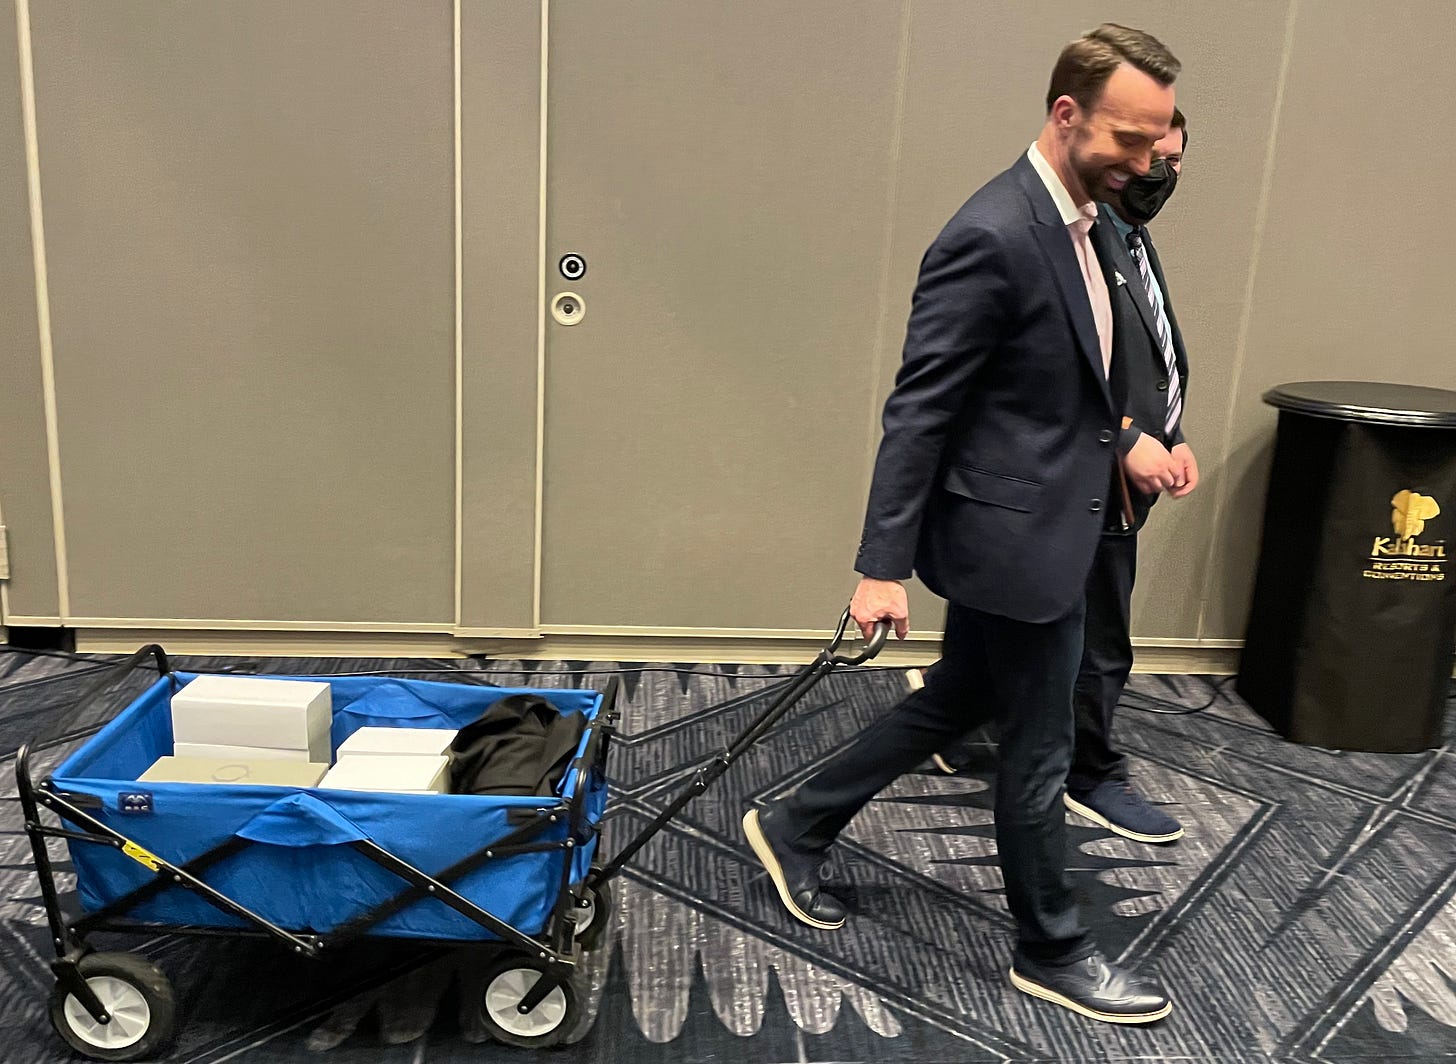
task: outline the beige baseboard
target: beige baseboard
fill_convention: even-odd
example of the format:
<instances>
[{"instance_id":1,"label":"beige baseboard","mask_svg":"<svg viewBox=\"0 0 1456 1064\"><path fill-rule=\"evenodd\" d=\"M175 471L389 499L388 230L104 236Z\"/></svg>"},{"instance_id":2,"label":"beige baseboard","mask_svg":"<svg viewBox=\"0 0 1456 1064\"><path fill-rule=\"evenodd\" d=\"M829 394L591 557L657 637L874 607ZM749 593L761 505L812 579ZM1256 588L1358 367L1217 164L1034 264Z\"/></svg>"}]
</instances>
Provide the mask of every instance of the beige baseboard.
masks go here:
<instances>
[{"instance_id":1,"label":"beige baseboard","mask_svg":"<svg viewBox=\"0 0 1456 1064\"><path fill-rule=\"evenodd\" d=\"M460 640L438 633L299 630L263 630L259 631L155 628L82 628L75 629L76 650L83 653L129 653L146 644L156 643L173 655L197 655L289 657L345 657L460 658L482 652L475 641Z\"/></svg>"},{"instance_id":2,"label":"beige baseboard","mask_svg":"<svg viewBox=\"0 0 1456 1064\"><path fill-rule=\"evenodd\" d=\"M831 637L829 632L755 632L748 630L643 629L546 631L534 637L511 633L511 637L460 636L446 633L213 629L156 627L106 628L77 627L77 651L92 653L128 653L143 645L155 642L172 654L247 656L459 658L477 654L502 659L655 662L688 662L708 664L795 664L811 662ZM1235 641L1138 640L1136 672L1231 675L1237 668L1238 645ZM939 654L939 633L923 633L902 641L892 639L873 664L888 667L926 666ZM859 645L857 641L845 644L851 652Z\"/></svg>"},{"instance_id":3,"label":"beige baseboard","mask_svg":"<svg viewBox=\"0 0 1456 1064\"><path fill-rule=\"evenodd\" d=\"M1210 675L1225 676L1238 674L1240 646L1197 646L1148 644L1135 645L1134 673L1149 673L1179 675Z\"/></svg>"}]
</instances>

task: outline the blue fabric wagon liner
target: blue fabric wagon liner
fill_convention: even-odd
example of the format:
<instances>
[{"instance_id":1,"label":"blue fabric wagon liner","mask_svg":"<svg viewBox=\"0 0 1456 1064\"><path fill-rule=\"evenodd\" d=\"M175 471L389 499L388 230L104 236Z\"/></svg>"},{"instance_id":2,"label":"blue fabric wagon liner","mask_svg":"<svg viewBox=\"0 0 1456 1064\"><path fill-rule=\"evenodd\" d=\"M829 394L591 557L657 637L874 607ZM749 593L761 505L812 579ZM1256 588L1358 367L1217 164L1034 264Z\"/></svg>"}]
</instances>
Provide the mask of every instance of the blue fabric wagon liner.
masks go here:
<instances>
[{"instance_id":1,"label":"blue fabric wagon liner","mask_svg":"<svg viewBox=\"0 0 1456 1064\"><path fill-rule=\"evenodd\" d=\"M148 644L118 666L123 675L153 660L161 678L39 783L30 775L31 742L15 753L17 787L56 958L49 1019L62 1040L82 1056L111 1061L143 1060L164 1051L176 1033L178 1000L164 971L140 953L97 951L87 939L96 931L266 935L310 960L337 956L339 946L363 934L455 944L492 940L481 972L480 1019L491 1038L511 1045L544 1048L584 1032L574 973L588 951L601 948L614 911L609 883L695 797L713 784L817 683L838 667L864 665L883 648L890 626L881 621L860 654L840 653L851 619L846 609L832 640L719 755L701 765L681 791L604 864L593 863L608 798L606 768L622 679L612 676L604 691L502 688L379 677L297 676L272 679L331 683L333 751L361 726L460 728L476 722L495 701L514 695L537 695L564 716L581 715L582 735L556 793L541 797L391 794L271 786L137 782L157 758L173 753L170 696L198 675L173 671L162 647ZM69 842L82 916L65 912L47 841ZM113 695L115 673L93 682L57 735L65 735L81 709Z\"/></svg>"},{"instance_id":2,"label":"blue fabric wagon liner","mask_svg":"<svg viewBox=\"0 0 1456 1064\"><path fill-rule=\"evenodd\" d=\"M598 691L494 687L379 677L331 677L333 750L361 726L458 729L476 721L490 704L513 693L544 697L560 714L584 714L586 724L572 764L552 797L373 793L274 786L135 782L157 758L173 753L169 697L198 674L178 672L162 677L63 763L52 775L54 789L85 802L92 816L135 844L126 848L74 840L69 843L83 911L97 913L157 879L149 856L180 867L232 842L227 855L198 875L208 886L279 928L320 936L342 928L404 893L409 883L360 850L369 843L431 877L492 847L534 821L542 826L529 840L541 848L488 859L448 884L459 895L525 935L543 935L563 889L563 860L571 863L566 883L578 886L589 873L607 800L606 778L587 756L603 700ZM423 897L368 928L369 935L464 942L497 938L487 927L431 897ZM196 928L247 929L252 922L218 907L196 891L174 885L126 911L128 920ZM579 796L583 821L573 844L567 847L569 810ZM312 682L325 678L298 676L270 678Z\"/></svg>"}]
</instances>

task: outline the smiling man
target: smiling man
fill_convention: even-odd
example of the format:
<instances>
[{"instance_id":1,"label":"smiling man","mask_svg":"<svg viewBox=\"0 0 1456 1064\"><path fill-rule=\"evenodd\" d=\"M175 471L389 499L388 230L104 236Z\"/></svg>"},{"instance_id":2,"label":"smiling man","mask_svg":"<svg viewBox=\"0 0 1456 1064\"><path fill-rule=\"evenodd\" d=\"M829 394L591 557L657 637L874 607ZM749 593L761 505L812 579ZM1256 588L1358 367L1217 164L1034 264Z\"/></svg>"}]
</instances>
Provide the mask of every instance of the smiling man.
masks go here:
<instances>
[{"instance_id":1,"label":"smiling man","mask_svg":"<svg viewBox=\"0 0 1456 1064\"><path fill-rule=\"evenodd\" d=\"M1155 144L1169 132L1179 63L1160 42L1143 32L1108 23L1066 46L1053 70L1044 127L1024 156L973 195L936 238L921 262L899 374L889 397L856 568L862 576L850 609L867 636L879 620L890 620L902 639L910 625L904 580L915 574L948 602L942 656L917 690L783 799L745 813L744 831L791 915L814 928L843 926L847 908L820 885L818 872L839 832L877 792L954 739L994 719L1000 735L995 813L998 849L1018 938L1009 977L1018 989L1100 1021L1141 1024L1167 1016L1172 1005L1161 987L1114 964L1099 951L1080 920L1066 868L1067 844L1063 795L1073 742L1072 692L1082 652L1086 581L1106 517L1122 413L1108 382L1124 338L1147 342L1139 332L1113 329L1127 296L1114 271L1111 225L1098 222L1097 200L1115 199L1130 181L1149 172Z\"/></svg>"}]
</instances>

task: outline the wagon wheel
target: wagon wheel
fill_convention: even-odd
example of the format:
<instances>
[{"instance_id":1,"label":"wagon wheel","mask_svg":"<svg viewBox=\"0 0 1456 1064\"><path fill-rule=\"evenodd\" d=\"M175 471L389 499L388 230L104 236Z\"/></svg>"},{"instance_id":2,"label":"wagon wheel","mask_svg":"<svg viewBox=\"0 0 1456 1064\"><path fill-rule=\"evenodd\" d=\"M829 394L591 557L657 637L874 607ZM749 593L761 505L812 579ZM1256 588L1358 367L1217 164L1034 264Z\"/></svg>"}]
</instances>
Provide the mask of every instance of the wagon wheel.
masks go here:
<instances>
[{"instance_id":1,"label":"wagon wheel","mask_svg":"<svg viewBox=\"0 0 1456 1064\"><path fill-rule=\"evenodd\" d=\"M481 1004L482 1022L494 1040L508 1045L530 1048L545 1048L558 1044L577 1019L578 1006L574 987L565 979L551 989L543 1000L531 1011L523 1014L519 1007L528 992L543 978L547 978L545 961L512 951L500 958L486 971Z\"/></svg>"},{"instance_id":2,"label":"wagon wheel","mask_svg":"<svg viewBox=\"0 0 1456 1064\"><path fill-rule=\"evenodd\" d=\"M601 883L595 886L588 885L583 888L583 898L574 911L575 926L574 935L584 949L589 950L597 948L614 914L614 898L610 883Z\"/></svg>"},{"instance_id":3,"label":"wagon wheel","mask_svg":"<svg viewBox=\"0 0 1456 1064\"><path fill-rule=\"evenodd\" d=\"M170 982L157 966L138 954L104 951L84 956L77 965L80 974L110 1016L108 1023L99 1023L59 980L50 998L49 1015L53 1026L69 1046L86 1057L104 1061L138 1061L157 1054L170 1043L175 1032L177 1005Z\"/></svg>"}]
</instances>

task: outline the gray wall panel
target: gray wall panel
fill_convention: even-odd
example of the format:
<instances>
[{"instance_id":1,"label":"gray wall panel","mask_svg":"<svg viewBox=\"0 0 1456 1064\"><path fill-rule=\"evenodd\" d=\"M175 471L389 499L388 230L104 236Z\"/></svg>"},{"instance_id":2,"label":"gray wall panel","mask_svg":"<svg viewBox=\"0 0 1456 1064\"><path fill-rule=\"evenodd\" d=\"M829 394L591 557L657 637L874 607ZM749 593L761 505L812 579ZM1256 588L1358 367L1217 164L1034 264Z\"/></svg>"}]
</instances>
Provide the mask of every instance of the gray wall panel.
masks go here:
<instances>
[{"instance_id":1,"label":"gray wall panel","mask_svg":"<svg viewBox=\"0 0 1456 1064\"><path fill-rule=\"evenodd\" d=\"M444 2L245 3L43 4L33 10L41 158L45 197L73 614L83 617L203 618L448 624L453 618L454 476L451 6Z\"/></svg>"},{"instance_id":2,"label":"gray wall panel","mask_svg":"<svg viewBox=\"0 0 1456 1064\"><path fill-rule=\"evenodd\" d=\"M547 325L543 616L546 627L822 629L847 598L882 400L893 380L920 254L965 196L1023 152L1041 124L1047 75L1059 46L1104 18L1158 33L1186 63L1178 94L1193 127L1183 184L1155 230L1195 368L1187 424L1206 482L1190 500L1160 505L1144 538L1134 634L1153 639L1239 639L1248 603L1274 416L1258 396L1280 381L1351 376L1456 387L1451 289L1456 270L1443 211L1456 74L1442 49L1456 33L1456 6L1413 0L1396 17L1350 0L1236 0L1215 7L1128 0L973 4L952 0L713 4L604 0L551 5L547 228L548 295L574 288L588 304L581 326ZM32 8L73 615L450 626L455 617L455 376L451 4L402 0L97 4L52 0ZM534 619L540 5L462 4L463 404L461 623L470 628L529 628ZM0 261L6 377L0 396L0 501L11 530L14 612L54 612L55 581L18 82L0 93ZM916 589L915 630L940 628L940 604ZM587 255L588 276L566 283L554 267L566 250ZM15 69L14 39L0 33L0 65Z\"/></svg>"},{"instance_id":3,"label":"gray wall panel","mask_svg":"<svg viewBox=\"0 0 1456 1064\"><path fill-rule=\"evenodd\" d=\"M1450 42L1456 38L1456 6L1431 0L1392 10L1343 0L1300 5L1278 139L1245 358L1233 398L1231 452L1224 473L1230 489L1220 523L1207 531L1215 543L1205 636L1241 638L1249 604L1275 415L1259 398L1271 385L1306 379L1386 380L1456 389L1456 301L1456 248L1452 248L1449 175L1456 149L1444 133L1456 119L1456 66L1450 62Z\"/></svg>"}]
</instances>

